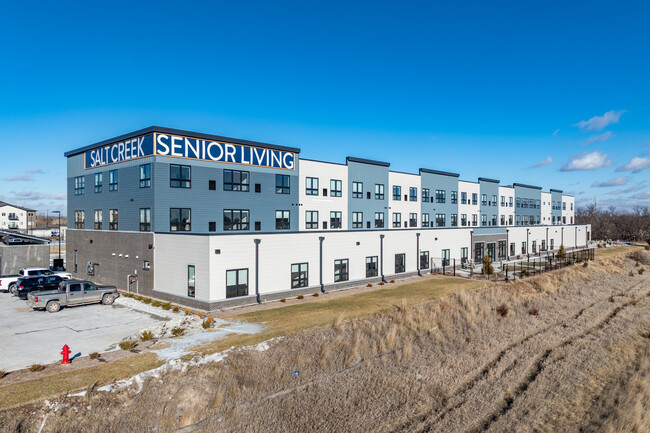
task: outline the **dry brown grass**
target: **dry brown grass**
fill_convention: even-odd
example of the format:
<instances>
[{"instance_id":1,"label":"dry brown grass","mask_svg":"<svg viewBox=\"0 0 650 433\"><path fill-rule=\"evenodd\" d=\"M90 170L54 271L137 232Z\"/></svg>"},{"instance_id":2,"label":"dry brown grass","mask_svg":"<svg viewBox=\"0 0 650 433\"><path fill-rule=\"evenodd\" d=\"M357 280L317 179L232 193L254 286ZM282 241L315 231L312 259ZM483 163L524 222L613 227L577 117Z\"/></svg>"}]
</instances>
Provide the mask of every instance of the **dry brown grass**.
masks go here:
<instances>
[{"instance_id":1,"label":"dry brown grass","mask_svg":"<svg viewBox=\"0 0 650 433\"><path fill-rule=\"evenodd\" d=\"M39 372L45 369L45 365L41 364L32 364L29 368L30 371L33 372Z\"/></svg>"}]
</instances>

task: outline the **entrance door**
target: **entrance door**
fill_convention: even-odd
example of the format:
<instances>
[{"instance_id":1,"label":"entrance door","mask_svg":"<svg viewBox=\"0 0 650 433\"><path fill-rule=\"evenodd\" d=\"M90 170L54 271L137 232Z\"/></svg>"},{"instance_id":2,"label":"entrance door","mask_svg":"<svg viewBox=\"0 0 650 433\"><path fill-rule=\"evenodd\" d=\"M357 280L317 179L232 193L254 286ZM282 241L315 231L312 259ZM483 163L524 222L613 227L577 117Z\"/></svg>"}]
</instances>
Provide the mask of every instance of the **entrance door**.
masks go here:
<instances>
[{"instance_id":1,"label":"entrance door","mask_svg":"<svg viewBox=\"0 0 650 433\"><path fill-rule=\"evenodd\" d=\"M442 262L443 266L449 266L450 264L450 250L448 249L443 249L442 252Z\"/></svg>"},{"instance_id":2,"label":"entrance door","mask_svg":"<svg viewBox=\"0 0 650 433\"><path fill-rule=\"evenodd\" d=\"M484 254L484 243L482 242L476 242L475 244L474 257L474 261L482 261Z\"/></svg>"},{"instance_id":3,"label":"entrance door","mask_svg":"<svg viewBox=\"0 0 650 433\"><path fill-rule=\"evenodd\" d=\"M494 243L488 243L487 246L487 254L490 258L490 259L493 263L496 259L496 244Z\"/></svg>"}]
</instances>

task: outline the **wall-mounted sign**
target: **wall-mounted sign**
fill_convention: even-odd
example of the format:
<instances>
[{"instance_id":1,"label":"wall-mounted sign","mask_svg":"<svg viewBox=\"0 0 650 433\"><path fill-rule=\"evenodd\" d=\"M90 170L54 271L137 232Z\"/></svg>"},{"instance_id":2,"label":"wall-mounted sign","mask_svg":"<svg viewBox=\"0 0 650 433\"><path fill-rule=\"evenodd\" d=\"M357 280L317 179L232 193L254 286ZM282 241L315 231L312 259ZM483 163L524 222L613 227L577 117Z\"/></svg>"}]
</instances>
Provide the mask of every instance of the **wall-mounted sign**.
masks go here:
<instances>
[{"instance_id":1,"label":"wall-mounted sign","mask_svg":"<svg viewBox=\"0 0 650 433\"><path fill-rule=\"evenodd\" d=\"M295 170L295 162L296 154L291 152L257 147L160 133L154 133L111 144L85 152L85 168L88 169L144 157L157 155L164 156L198 160L291 170Z\"/></svg>"}]
</instances>

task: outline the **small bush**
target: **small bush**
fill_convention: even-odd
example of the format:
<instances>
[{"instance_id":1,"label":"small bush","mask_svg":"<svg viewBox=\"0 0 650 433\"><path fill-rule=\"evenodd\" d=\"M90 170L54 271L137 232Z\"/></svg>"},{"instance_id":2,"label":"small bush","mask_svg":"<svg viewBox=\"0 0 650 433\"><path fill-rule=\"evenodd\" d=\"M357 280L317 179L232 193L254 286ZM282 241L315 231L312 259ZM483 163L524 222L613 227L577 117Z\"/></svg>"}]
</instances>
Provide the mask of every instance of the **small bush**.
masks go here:
<instances>
[{"instance_id":1,"label":"small bush","mask_svg":"<svg viewBox=\"0 0 650 433\"><path fill-rule=\"evenodd\" d=\"M30 371L33 372L39 372L45 369L45 366L41 364L32 364L29 368Z\"/></svg>"},{"instance_id":2,"label":"small bush","mask_svg":"<svg viewBox=\"0 0 650 433\"><path fill-rule=\"evenodd\" d=\"M0 379L1 379L8 374L5 370L0 370Z\"/></svg>"},{"instance_id":3,"label":"small bush","mask_svg":"<svg viewBox=\"0 0 650 433\"><path fill-rule=\"evenodd\" d=\"M377 284L381 285L384 285L385 283L382 281Z\"/></svg>"},{"instance_id":4,"label":"small bush","mask_svg":"<svg viewBox=\"0 0 650 433\"><path fill-rule=\"evenodd\" d=\"M165 310L170 310L171 308L171 303L169 302L167 302L162 304L162 308Z\"/></svg>"},{"instance_id":5,"label":"small bush","mask_svg":"<svg viewBox=\"0 0 650 433\"><path fill-rule=\"evenodd\" d=\"M303 295L299 295L298 294L297 299L301 300L305 298L304 297Z\"/></svg>"},{"instance_id":6,"label":"small bush","mask_svg":"<svg viewBox=\"0 0 650 433\"><path fill-rule=\"evenodd\" d=\"M159 307L163 304L159 301L155 300L151 302L151 305L155 307Z\"/></svg>"},{"instance_id":7,"label":"small bush","mask_svg":"<svg viewBox=\"0 0 650 433\"><path fill-rule=\"evenodd\" d=\"M493 274L494 273L494 269L490 258L489 255L485 255L483 259L482 272L483 274L488 276Z\"/></svg>"},{"instance_id":8,"label":"small bush","mask_svg":"<svg viewBox=\"0 0 650 433\"><path fill-rule=\"evenodd\" d=\"M395 280L393 279L389 281L391 282L389 283L395 283Z\"/></svg>"},{"instance_id":9,"label":"small bush","mask_svg":"<svg viewBox=\"0 0 650 433\"><path fill-rule=\"evenodd\" d=\"M171 330L172 335L177 336L183 335L184 331L185 333L185 328L180 327L176 327Z\"/></svg>"},{"instance_id":10,"label":"small bush","mask_svg":"<svg viewBox=\"0 0 650 433\"><path fill-rule=\"evenodd\" d=\"M214 322L208 319L202 322L202 326L204 329L208 329L208 328L212 327Z\"/></svg>"},{"instance_id":11,"label":"small bush","mask_svg":"<svg viewBox=\"0 0 650 433\"><path fill-rule=\"evenodd\" d=\"M645 246L645 250L648 251L650 251L650 246Z\"/></svg>"},{"instance_id":12,"label":"small bush","mask_svg":"<svg viewBox=\"0 0 650 433\"><path fill-rule=\"evenodd\" d=\"M135 347L137 343L134 341L123 341L119 343L119 347L123 350L131 350Z\"/></svg>"},{"instance_id":13,"label":"small bush","mask_svg":"<svg viewBox=\"0 0 650 433\"><path fill-rule=\"evenodd\" d=\"M281 300L280 298L280 302L281 302L285 303L286 301L285 297L284 299L283 297Z\"/></svg>"},{"instance_id":14,"label":"small bush","mask_svg":"<svg viewBox=\"0 0 650 433\"><path fill-rule=\"evenodd\" d=\"M151 304L152 302L153 301L149 298L144 298L143 297L142 302L146 304Z\"/></svg>"},{"instance_id":15,"label":"small bush","mask_svg":"<svg viewBox=\"0 0 650 433\"><path fill-rule=\"evenodd\" d=\"M127 292L125 293L126 292L121 292L121 296L123 296L128 298L132 298L135 296L132 294Z\"/></svg>"},{"instance_id":16,"label":"small bush","mask_svg":"<svg viewBox=\"0 0 650 433\"><path fill-rule=\"evenodd\" d=\"M316 291L313 295L314 297L318 297L319 295L318 291L317 293Z\"/></svg>"},{"instance_id":17,"label":"small bush","mask_svg":"<svg viewBox=\"0 0 650 433\"><path fill-rule=\"evenodd\" d=\"M509 309L505 304L500 304L502 305L498 306L496 310L499 315L503 317L507 316Z\"/></svg>"},{"instance_id":18,"label":"small bush","mask_svg":"<svg viewBox=\"0 0 650 433\"><path fill-rule=\"evenodd\" d=\"M528 270L526 269L527 270L523 270L521 273L522 276L528 277L530 274Z\"/></svg>"},{"instance_id":19,"label":"small bush","mask_svg":"<svg viewBox=\"0 0 650 433\"><path fill-rule=\"evenodd\" d=\"M92 360L99 359L100 355L98 352L93 352L89 354L89 358Z\"/></svg>"},{"instance_id":20,"label":"small bush","mask_svg":"<svg viewBox=\"0 0 650 433\"><path fill-rule=\"evenodd\" d=\"M645 265L650 265L650 256L646 253L643 251L638 249L628 254L628 258Z\"/></svg>"},{"instance_id":21,"label":"small bush","mask_svg":"<svg viewBox=\"0 0 650 433\"><path fill-rule=\"evenodd\" d=\"M641 267L638 271L638 274L641 275L644 273L645 269L646 268Z\"/></svg>"},{"instance_id":22,"label":"small bush","mask_svg":"<svg viewBox=\"0 0 650 433\"><path fill-rule=\"evenodd\" d=\"M370 283L368 283L366 287L371 287L374 286Z\"/></svg>"},{"instance_id":23,"label":"small bush","mask_svg":"<svg viewBox=\"0 0 650 433\"><path fill-rule=\"evenodd\" d=\"M177 306L174 306L172 310L174 313L178 313L180 310L181 309Z\"/></svg>"},{"instance_id":24,"label":"small bush","mask_svg":"<svg viewBox=\"0 0 650 433\"><path fill-rule=\"evenodd\" d=\"M142 341L148 341L152 339L153 338L153 334L149 331L143 331L140 337L141 342Z\"/></svg>"},{"instance_id":25,"label":"small bush","mask_svg":"<svg viewBox=\"0 0 650 433\"><path fill-rule=\"evenodd\" d=\"M650 339L650 331L645 331L641 333L641 336L645 338ZM0 377L2 377L1 374Z\"/></svg>"},{"instance_id":26,"label":"small bush","mask_svg":"<svg viewBox=\"0 0 650 433\"><path fill-rule=\"evenodd\" d=\"M560 259L565 259L566 257L566 251L563 244L561 244L560 248L557 254L557 257Z\"/></svg>"},{"instance_id":27,"label":"small bush","mask_svg":"<svg viewBox=\"0 0 650 433\"><path fill-rule=\"evenodd\" d=\"M614 303L615 301L614 297L612 296L611 296L608 298L609 302Z\"/></svg>"},{"instance_id":28,"label":"small bush","mask_svg":"<svg viewBox=\"0 0 650 433\"><path fill-rule=\"evenodd\" d=\"M582 266L584 267L588 267L588 263L589 262L585 261Z\"/></svg>"},{"instance_id":29,"label":"small bush","mask_svg":"<svg viewBox=\"0 0 650 433\"><path fill-rule=\"evenodd\" d=\"M186 315L190 315L191 313L192 312L188 309L186 309L184 310L185 314Z\"/></svg>"},{"instance_id":30,"label":"small bush","mask_svg":"<svg viewBox=\"0 0 650 433\"><path fill-rule=\"evenodd\" d=\"M631 271L627 274L631 277L635 276L634 272L632 271Z\"/></svg>"},{"instance_id":31,"label":"small bush","mask_svg":"<svg viewBox=\"0 0 650 433\"><path fill-rule=\"evenodd\" d=\"M641 264L637 261L636 261L634 266L637 267L641 266L639 265Z\"/></svg>"},{"instance_id":32,"label":"small bush","mask_svg":"<svg viewBox=\"0 0 650 433\"><path fill-rule=\"evenodd\" d=\"M529 309L529 314L535 316L539 315L539 313L538 309L534 308L533 307L530 311Z\"/></svg>"}]
</instances>

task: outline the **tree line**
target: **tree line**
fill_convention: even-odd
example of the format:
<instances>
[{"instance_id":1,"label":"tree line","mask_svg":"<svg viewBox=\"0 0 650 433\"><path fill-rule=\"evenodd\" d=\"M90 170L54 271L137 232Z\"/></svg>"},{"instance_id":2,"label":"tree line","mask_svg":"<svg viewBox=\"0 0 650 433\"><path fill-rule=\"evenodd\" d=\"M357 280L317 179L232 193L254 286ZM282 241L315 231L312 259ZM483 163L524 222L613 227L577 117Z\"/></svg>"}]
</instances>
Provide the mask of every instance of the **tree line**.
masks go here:
<instances>
[{"instance_id":1,"label":"tree line","mask_svg":"<svg viewBox=\"0 0 650 433\"><path fill-rule=\"evenodd\" d=\"M584 207L576 208L576 224L591 224L591 239L596 240L648 241L650 244L650 212L648 206L635 206L629 211L619 210L612 206L604 210L598 208L596 202Z\"/></svg>"}]
</instances>

